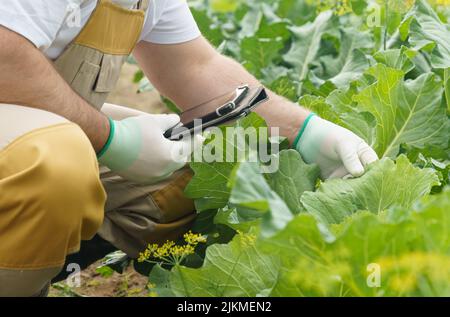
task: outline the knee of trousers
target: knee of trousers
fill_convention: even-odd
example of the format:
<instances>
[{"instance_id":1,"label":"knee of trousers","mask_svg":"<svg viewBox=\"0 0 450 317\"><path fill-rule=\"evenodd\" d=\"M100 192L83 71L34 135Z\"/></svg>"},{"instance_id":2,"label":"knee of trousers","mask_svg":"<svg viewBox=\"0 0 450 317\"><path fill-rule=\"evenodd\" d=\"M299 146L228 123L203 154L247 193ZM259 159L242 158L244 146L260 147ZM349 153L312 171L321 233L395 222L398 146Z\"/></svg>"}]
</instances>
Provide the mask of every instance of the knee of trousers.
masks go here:
<instances>
[{"instance_id":1,"label":"knee of trousers","mask_svg":"<svg viewBox=\"0 0 450 317\"><path fill-rule=\"evenodd\" d=\"M0 269L15 270L35 270L62 267L67 254L78 251L81 240L92 239L103 221L104 207L106 195L99 178L98 164L95 153L83 131L75 124L67 122L31 131L15 140L0 152Z\"/></svg>"},{"instance_id":2,"label":"knee of trousers","mask_svg":"<svg viewBox=\"0 0 450 317\"><path fill-rule=\"evenodd\" d=\"M132 257L137 258L142 251L150 244L157 243L163 243L170 239L175 241L190 229L196 218L196 213L194 201L185 196L184 191L192 176L192 172L188 167L175 172L172 176L157 184L147 185L142 185L131 182L105 171L102 178L103 183L108 195L106 206L105 219L99 231L100 236Z\"/></svg>"},{"instance_id":3,"label":"knee of trousers","mask_svg":"<svg viewBox=\"0 0 450 317\"><path fill-rule=\"evenodd\" d=\"M16 270L0 269L0 297L44 297L48 295L51 280L61 269L61 267L55 267L53 268L31 270Z\"/></svg>"}]
</instances>

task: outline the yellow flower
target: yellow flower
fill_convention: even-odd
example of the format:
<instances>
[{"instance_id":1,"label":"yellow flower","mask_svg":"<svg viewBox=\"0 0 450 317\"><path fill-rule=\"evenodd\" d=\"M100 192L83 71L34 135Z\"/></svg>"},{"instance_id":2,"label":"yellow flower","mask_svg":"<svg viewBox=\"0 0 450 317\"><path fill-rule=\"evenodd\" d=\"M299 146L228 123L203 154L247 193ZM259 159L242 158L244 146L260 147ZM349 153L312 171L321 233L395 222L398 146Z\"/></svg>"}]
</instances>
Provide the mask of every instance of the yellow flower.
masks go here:
<instances>
[{"instance_id":1,"label":"yellow flower","mask_svg":"<svg viewBox=\"0 0 450 317\"><path fill-rule=\"evenodd\" d=\"M420 289L421 285L420 280L425 280L436 289L448 284L450 280L450 258L446 255L433 253L413 252L404 254L398 257L385 257L381 258L376 261L382 269L382 275L392 290L401 294L406 293L411 293Z\"/></svg>"},{"instance_id":2,"label":"yellow flower","mask_svg":"<svg viewBox=\"0 0 450 317\"><path fill-rule=\"evenodd\" d=\"M189 255L194 253L195 251L194 246L190 245L186 245L184 248L184 255Z\"/></svg>"},{"instance_id":3,"label":"yellow flower","mask_svg":"<svg viewBox=\"0 0 450 317\"><path fill-rule=\"evenodd\" d=\"M349 0L317 0L315 1L309 1L312 3L316 2L317 6L317 12L321 12L329 10L333 10L337 15L343 15L347 13L352 12L352 6Z\"/></svg>"},{"instance_id":4,"label":"yellow flower","mask_svg":"<svg viewBox=\"0 0 450 317\"><path fill-rule=\"evenodd\" d=\"M173 241L166 241L163 245L153 244L149 245L144 251L140 253L138 258L138 262L143 262L152 258L156 259L161 260L170 264L180 263L185 257L195 252L195 247L200 243L205 243L207 238L199 234L195 234L190 231L183 235L185 241L187 244L183 246L178 245Z\"/></svg>"},{"instance_id":5,"label":"yellow flower","mask_svg":"<svg viewBox=\"0 0 450 317\"><path fill-rule=\"evenodd\" d=\"M413 6L415 1L413 0L383 0L384 2L387 1L389 2L387 3L389 7L392 11L404 14L405 13L409 10L410 10L412 6Z\"/></svg>"},{"instance_id":6,"label":"yellow flower","mask_svg":"<svg viewBox=\"0 0 450 317\"><path fill-rule=\"evenodd\" d=\"M165 244L160 247L156 247L158 248L154 249L153 254L152 256L159 259L162 259L170 254L170 251L175 244L175 242L171 241L167 241Z\"/></svg>"},{"instance_id":7,"label":"yellow flower","mask_svg":"<svg viewBox=\"0 0 450 317\"><path fill-rule=\"evenodd\" d=\"M147 259L144 254L145 253L139 253L138 262L142 263L143 262L146 260L147 260Z\"/></svg>"},{"instance_id":8,"label":"yellow flower","mask_svg":"<svg viewBox=\"0 0 450 317\"><path fill-rule=\"evenodd\" d=\"M434 2L434 4L442 6L449 6L450 4L450 0L433 0L430 2Z\"/></svg>"},{"instance_id":9,"label":"yellow flower","mask_svg":"<svg viewBox=\"0 0 450 317\"><path fill-rule=\"evenodd\" d=\"M190 232L185 233L183 237L184 237L185 242L191 245L196 245L199 243L204 243L206 242L206 238L200 234L193 234L192 231L188 231Z\"/></svg>"},{"instance_id":10,"label":"yellow flower","mask_svg":"<svg viewBox=\"0 0 450 317\"><path fill-rule=\"evenodd\" d=\"M184 255L184 247L182 246L174 246L170 251L171 255L175 257L179 257Z\"/></svg>"},{"instance_id":11,"label":"yellow flower","mask_svg":"<svg viewBox=\"0 0 450 317\"><path fill-rule=\"evenodd\" d=\"M256 239L257 238L255 234L248 233L244 233L240 231L237 231L238 234L240 238L240 243L243 248L254 246Z\"/></svg>"}]
</instances>

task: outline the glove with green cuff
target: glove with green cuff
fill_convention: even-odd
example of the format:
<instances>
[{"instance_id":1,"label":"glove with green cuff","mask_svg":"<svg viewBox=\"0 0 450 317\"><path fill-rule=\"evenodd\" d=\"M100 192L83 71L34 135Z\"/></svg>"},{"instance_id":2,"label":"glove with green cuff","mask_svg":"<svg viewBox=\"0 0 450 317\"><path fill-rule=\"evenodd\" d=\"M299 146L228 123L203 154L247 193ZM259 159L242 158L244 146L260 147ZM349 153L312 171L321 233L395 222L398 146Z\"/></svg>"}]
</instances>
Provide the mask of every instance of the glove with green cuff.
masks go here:
<instances>
[{"instance_id":1,"label":"glove with green cuff","mask_svg":"<svg viewBox=\"0 0 450 317\"><path fill-rule=\"evenodd\" d=\"M163 134L167 130L180 122L179 116L174 114L166 115L162 115L142 114L137 116L129 117L118 121L110 119L110 123L111 129L109 138L102 151L98 154L99 162L104 165L117 174L128 180L143 184L151 184L162 180L168 177L175 171L183 167L186 163L191 154L193 149L204 141L201 136L197 136L180 141L172 141L165 138Z\"/></svg>"},{"instance_id":2,"label":"glove with green cuff","mask_svg":"<svg viewBox=\"0 0 450 317\"><path fill-rule=\"evenodd\" d=\"M318 165L321 171L322 178L338 178L350 175L354 177L358 177L365 173L364 167L378 159L377 155L373 149L362 139L350 131L344 128L323 119L312 113L306 119L294 143L294 147L302 156L306 163L314 163Z\"/></svg>"}]
</instances>

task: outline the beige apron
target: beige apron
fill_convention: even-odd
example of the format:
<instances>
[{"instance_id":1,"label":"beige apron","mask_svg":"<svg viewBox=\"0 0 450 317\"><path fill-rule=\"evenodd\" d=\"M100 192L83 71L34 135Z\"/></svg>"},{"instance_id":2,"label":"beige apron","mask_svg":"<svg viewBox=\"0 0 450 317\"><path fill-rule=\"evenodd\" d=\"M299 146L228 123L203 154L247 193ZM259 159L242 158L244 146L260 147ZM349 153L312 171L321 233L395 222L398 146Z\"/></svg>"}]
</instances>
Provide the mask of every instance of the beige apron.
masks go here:
<instances>
[{"instance_id":1,"label":"beige apron","mask_svg":"<svg viewBox=\"0 0 450 317\"><path fill-rule=\"evenodd\" d=\"M194 203L183 195L184 188L191 177L191 172L187 169L177 172L169 179L156 185L144 186L125 180L102 167L101 172L101 179L108 196L105 211L105 219L99 233L102 237L134 258L145 248L148 243L162 242L168 239L174 239L187 230L195 218ZM99 0L98 4L84 28L74 40L54 63L57 70L76 92L93 106L100 109L119 78L122 65L134 48L140 36L144 22L149 0L139 1L136 9L125 9L113 3L109 0Z\"/></svg>"}]
</instances>

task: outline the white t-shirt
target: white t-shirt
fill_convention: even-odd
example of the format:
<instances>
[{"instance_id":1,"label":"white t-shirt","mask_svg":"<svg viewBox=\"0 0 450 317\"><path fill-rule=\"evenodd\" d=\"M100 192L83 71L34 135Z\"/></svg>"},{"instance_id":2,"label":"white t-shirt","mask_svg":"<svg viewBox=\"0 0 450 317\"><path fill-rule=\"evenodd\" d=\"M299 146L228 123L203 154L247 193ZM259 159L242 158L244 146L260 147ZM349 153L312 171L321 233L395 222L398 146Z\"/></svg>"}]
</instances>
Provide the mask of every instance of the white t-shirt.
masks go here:
<instances>
[{"instance_id":1,"label":"white t-shirt","mask_svg":"<svg viewBox=\"0 0 450 317\"><path fill-rule=\"evenodd\" d=\"M0 0L0 25L19 33L30 41L50 59L56 59L64 49L78 34L82 28L86 24L96 5L98 0ZM151 0L140 40L161 44L173 44L185 42L195 39L201 34L185 0ZM112 0L117 4L130 9L139 0Z\"/></svg>"}]
</instances>

